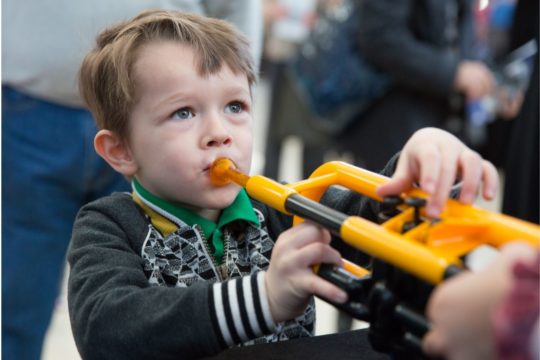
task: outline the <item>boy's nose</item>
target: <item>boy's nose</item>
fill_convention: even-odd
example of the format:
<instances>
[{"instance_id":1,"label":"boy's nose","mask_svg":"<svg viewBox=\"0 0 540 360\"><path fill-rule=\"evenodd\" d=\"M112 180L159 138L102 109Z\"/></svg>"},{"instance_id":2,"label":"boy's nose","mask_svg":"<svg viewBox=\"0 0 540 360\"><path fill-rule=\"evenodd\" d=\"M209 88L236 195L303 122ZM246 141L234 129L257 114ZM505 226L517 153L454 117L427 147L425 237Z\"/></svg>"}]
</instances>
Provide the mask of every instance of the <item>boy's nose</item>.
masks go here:
<instances>
[{"instance_id":1,"label":"boy's nose","mask_svg":"<svg viewBox=\"0 0 540 360\"><path fill-rule=\"evenodd\" d=\"M219 116L215 115L208 119L208 125L206 129L206 133L203 137L203 146L208 147L226 146L232 144L232 136L223 123L223 120Z\"/></svg>"},{"instance_id":2,"label":"boy's nose","mask_svg":"<svg viewBox=\"0 0 540 360\"><path fill-rule=\"evenodd\" d=\"M224 136L216 136L210 139L206 142L206 147L213 147L225 145L228 145L232 143L232 139L231 137L227 135L222 135Z\"/></svg>"}]
</instances>

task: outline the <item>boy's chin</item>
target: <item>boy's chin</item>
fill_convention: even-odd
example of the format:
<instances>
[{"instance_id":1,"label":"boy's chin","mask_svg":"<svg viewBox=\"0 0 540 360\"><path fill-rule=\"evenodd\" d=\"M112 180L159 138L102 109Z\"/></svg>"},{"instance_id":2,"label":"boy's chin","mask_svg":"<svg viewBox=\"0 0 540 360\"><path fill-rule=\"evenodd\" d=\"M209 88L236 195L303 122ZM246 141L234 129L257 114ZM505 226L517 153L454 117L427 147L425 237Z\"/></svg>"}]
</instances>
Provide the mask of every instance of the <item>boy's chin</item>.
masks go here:
<instances>
[{"instance_id":1,"label":"boy's chin","mask_svg":"<svg viewBox=\"0 0 540 360\"><path fill-rule=\"evenodd\" d=\"M235 187L233 188L223 189L223 191L216 195L216 197L212 201L213 204L208 207L221 210L226 208L232 204L240 191L240 187Z\"/></svg>"}]
</instances>

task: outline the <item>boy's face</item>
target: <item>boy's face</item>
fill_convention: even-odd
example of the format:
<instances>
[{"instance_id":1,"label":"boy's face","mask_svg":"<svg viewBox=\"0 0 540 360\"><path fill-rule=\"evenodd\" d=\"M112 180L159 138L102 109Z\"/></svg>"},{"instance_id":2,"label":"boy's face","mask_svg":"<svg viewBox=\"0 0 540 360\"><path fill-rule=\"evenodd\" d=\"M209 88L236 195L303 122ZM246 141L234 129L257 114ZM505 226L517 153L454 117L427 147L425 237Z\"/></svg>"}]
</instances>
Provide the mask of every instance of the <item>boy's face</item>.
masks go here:
<instances>
[{"instance_id":1,"label":"boy's face","mask_svg":"<svg viewBox=\"0 0 540 360\"><path fill-rule=\"evenodd\" d=\"M235 184L217 188L211 184L209 177L209 167L217 158L224 157L230 158L242 172L249 173L252 151L252 129L251 96L247 77L242 74L234 74L225 64L217 74L201 77L196 71L193 51L188 47L172 42L160 42L146 45L141 49L135 67L137 90L137 100L130 119L129 147L137 165L135 176L146 189L155 195L205 215L209 209L221 209L229 205L240 190Z\"/></svg>"}]
</instances>

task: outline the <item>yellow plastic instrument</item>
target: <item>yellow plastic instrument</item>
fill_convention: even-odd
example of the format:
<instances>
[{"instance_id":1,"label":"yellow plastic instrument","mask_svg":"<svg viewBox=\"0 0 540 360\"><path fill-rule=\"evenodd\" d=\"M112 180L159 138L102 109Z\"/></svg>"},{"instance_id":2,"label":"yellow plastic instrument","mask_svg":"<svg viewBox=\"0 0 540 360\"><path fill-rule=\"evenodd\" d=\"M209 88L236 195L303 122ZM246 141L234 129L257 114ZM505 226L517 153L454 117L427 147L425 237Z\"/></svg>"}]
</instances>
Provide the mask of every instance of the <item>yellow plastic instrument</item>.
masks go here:
<instances>
[{"instance_id":1,"label":"yellow plastic instrument","mask_svg":"<svg viewBox=\"0 0 540 360\"><path fill-rule=\"evenodd\" d=\"M263 176L248 176L237 171L230 159L218 159L211 168L211 179L216 184L225 184L233 182L245 188L250 196L282 212L316 221L338 235L347 243L368 254L391 264L432 284L437 284L446 277L449 270L463 266L460 257L483 243L498 247L510 241L519 240L525 241L536 247L540 247L540 227L535 224L461 203L455 200L448 201L439 219L430 219L426 217L421 206L410 205L409 199L421 200L428 198L425 193L417 189L413 189L401 195L402 200L396 207L401 211L380 225L357 216L347 216L317 203L330 185L340 185L379 201L384 200L376 194L377 187L388 181L387 177L341 162L328 162L319 167L308 179L284 185ZM366 274L365 270L351 263L346 263L345 270L360 276ZM404 231L407 224L414 224L410 228Z\"/></svg>"},{"instance_id":2,"label":"yellow plastic instrument","mask_svg":"<svg viewBox=\"0 0 540 360\"><path fill-rule=\"evenodd\" d=\"M424 210L427 194L417 189L412 189L398 196L382 198L377 195L376 189L389 180L387 177L340 162L329 162L319 167L308 179L285 185L262 176L248 176L238 171L230 159L218 159L213 165L210 172L211 181L218 186L232 182L244 187L251 197L286 214L295 215L295 222L305 219L318 223L340 237L344 242L373 257L373 268L370 272L353 263L343 260L344 266L340 268L323 263L314 268L317 274L345 290L349 296L347 304L332 304L358 319L368 321L370 325L368 336L371 344L375 350L391 354L394 359L411 359L424 358L421 348L421 340L430 325L422 314L432 288L446 278L460 272L464 267L460 258L481 244L498 247L515 240L525 241L535 247L540 247L540 226L453 200L448 200L439 218L433 219L426 216ZM319 203L324 192L332 185L339 185L381 202L381 225L354 215L349 216Z\"/></svg>"}]
</instances>

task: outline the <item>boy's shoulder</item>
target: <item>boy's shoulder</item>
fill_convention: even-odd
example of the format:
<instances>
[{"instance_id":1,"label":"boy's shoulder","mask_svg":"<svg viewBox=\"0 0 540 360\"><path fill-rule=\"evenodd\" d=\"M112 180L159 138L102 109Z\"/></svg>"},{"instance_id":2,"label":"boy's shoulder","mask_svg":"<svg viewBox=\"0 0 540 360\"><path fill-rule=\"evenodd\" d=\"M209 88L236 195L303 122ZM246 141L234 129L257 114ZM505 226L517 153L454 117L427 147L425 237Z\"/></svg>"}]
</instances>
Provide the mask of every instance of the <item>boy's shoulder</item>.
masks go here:
<instances>
[{"instance_id":1,"label":"boy's shoulder","mask_svg":"<svg viewBox=\"0 0 540 360\"><path fill-rule=\"evenodd\" d=\"M74 224L72 236L74 243L72 246L87 244L92 238L97 242L102 241L104 236L115 235L129 242L134 249L138 248L141 245L145 235L148 231L149 221L143 211L134 201L130 193L115 193L98 199L87 204L80 209Z\"/></svg>"},{"instance_id":2,"label":"boy's shoulder","mask_svg":"<svg viewBox=\"0 0 540 360\"><path fill-rule=\"evenodd\" d=\"M132 198L132 194L128 192L115 192L109 195L104 196L90 202L82 207L82 209L91 208L91 209L98 208L108 209L109 208L115 209L120 208L129 208L136 205Z\"/></svg>"},{"instance_id":3,"label":"boy's shoulder","mask_svg":"<svg viewBox=\"0 0 540 360\"><path fill-rule=\"evenodd\" d=\"M137 223L146 223L144 212L134 201L131 193L123 192L117 192L107 196L102 197L83 206L80 210L77 218L85 217L93 215L96 216L104 216L118 223L135 225Z\"/></svg>"}]
</instances>

